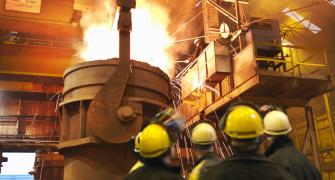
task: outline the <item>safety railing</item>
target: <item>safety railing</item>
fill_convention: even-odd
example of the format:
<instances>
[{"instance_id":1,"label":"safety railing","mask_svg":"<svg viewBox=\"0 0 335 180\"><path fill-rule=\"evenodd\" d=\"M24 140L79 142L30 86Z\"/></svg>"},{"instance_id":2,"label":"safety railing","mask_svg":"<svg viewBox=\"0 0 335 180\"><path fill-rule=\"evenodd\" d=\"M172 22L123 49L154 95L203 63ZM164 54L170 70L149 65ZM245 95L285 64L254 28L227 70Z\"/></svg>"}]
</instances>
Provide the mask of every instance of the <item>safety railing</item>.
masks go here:
<instances>
[{"instance_id":1,"label":"safety railing","mask_svg":"<svg viewBox=\"0 0 335 180\"><path fill-rule=\"evenodd\" d=\"M311 74L328 75L329 73L327 65L327 61L326 51L316 50L315 49L311 50L302 47L287 45L282 45L283 53L278 57L273 58L263 57L256 57L256 60L260 67L265 64L266 70L271 70L275 71L290 72L295 76L301 77L304 74ZM313 63L317 61L319 63ZM277 45L272 45L275 46Z\"/></svg>"},{"instance_id":2,"label":"safety railing","mask_svg":"<svg viewBox=\"0 0 335 180\"><path fill-rule=\"evenodd\" d=\"M2 36L0 39L0 44L8 44L15 45L28 46L47 47L52 48L69 49L73 49L73 44L70 42L65 42L49 40L39 39L28 38L24 37L10 36Z\"/></svg>"}]
</instances>

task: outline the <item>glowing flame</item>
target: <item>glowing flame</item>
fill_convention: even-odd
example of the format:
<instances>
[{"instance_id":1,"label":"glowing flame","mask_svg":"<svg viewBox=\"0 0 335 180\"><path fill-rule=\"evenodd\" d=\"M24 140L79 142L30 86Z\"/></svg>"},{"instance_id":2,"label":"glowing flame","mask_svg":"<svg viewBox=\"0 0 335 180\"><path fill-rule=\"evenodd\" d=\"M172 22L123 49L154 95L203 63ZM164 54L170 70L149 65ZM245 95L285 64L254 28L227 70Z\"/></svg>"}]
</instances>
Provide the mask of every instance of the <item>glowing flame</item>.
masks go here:
<instances>
[{"instance_id":1,"label":"glowing flame","mask_svg":"<svg viewBox=\"0 0 335 180\"><path fill-rule=\"evenodd\" d=\"M85 32L84 37L84 41L86 46L83 48L80 54L81 58L87 61L94 60L99 60L97 59L103 60L118 56L117 55L117 45L115 42L115 38L110 30L107 26L101 25L96 25L89 27Z\"/></svg>"},{"instance_id":2,"label":"glowing flame","mask_svg":"<svg viewBox=\"0 0 335 180\"><path fill-rule=\"evenodd\" d=\"M158 67L171 76L174 68L167 53L165 51L170 46L172 41L167 30L169 23L169 17L166 9L157 4L153 3L148 4L143 0L138 0L136 9L132 10L132 15L133 29L131 35L131 59L146 62L153 66ZM117 28L118 13L117 11L113 24L111 23L112 18L115 13L110 4L105 0L103 6L99 7L93 12L88 12L84 14L81 20L81 25L84 30L84 45L80 50L79 54L80 58L86 61L97 60L101 60L118 57L119 39Z\"/></svg>"}]
</instances>

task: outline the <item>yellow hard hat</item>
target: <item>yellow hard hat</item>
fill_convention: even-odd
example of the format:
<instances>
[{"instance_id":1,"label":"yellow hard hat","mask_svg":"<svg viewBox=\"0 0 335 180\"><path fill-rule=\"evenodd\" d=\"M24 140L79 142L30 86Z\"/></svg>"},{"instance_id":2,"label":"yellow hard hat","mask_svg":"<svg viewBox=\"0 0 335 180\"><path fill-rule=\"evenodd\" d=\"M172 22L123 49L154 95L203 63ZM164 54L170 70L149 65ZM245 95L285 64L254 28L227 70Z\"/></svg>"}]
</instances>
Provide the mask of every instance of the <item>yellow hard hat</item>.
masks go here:
<instances>
[{"instance_id":1,"label":"yellow hard hat","mask_svg":"<svg viewBox=\"0 0 335 180\"><path fill-rule=\"evenodd\" d=\"M225 133L232 138L241 139L246 139L255 138L263 134L263 128L262 119L260 115L256 109L252 107L245 105L236 105L229 109L226 113L221 120L220 124L223 124L222 128Z\"/></svg>"},{"instance_id":2,"label":"yellow hard hat","mask_svg":"<svg viewBox=\"0 0 335 180\"><path fill-rule=\"evenodd\" d=\"M176 142L181 133L184 127L185 121L182 114L177 110L169 107L156 114L153 118L150 119L150 122L158 123L162 124L169 134L170 136L170 140L174 142Z\"/></svg>"},{"instance_id":3,"label":"yellow hard hat","mask_svg":"<svg viewBox=\"0 0 335 180\"><path fill-rule=\"evenodd\" d=\"M143 133L139 132L141 133L138 133L135 139L135 144L134 151L136 152L140 152L140 144L142 137L141 139L141 134Z\"/></svg>"},{"instance_id":4,"label":"yellow hard hat","mask_svg":"<svg viewBox=\"0 0 335 180\"><path fill-rule=\"evenodd\" d=\"M195 126L192 132L192 136L191 137L192 143L199 145L208 145L214 143L217 139L217 137L216 132L214 128L211 124L204 122L202 122Z\"/></svg>"},{"instance_id":5,"label":"yellow hard hat","mask_svg":"<svg viewBox=\"0 0 335 180\"><path fill-rule=\"evenodd\" d=\"M171 144L170 138L168 133L167 132L164 128L164 127L158 124L150 124L142 131L141 135L141 139L139 147L140 151L140 155L145 158L152 158L157 157L165 153L170 148Z\"/></svg>"},{"instance_id":6,"label":"yellow hard hat","mask_svg":"<svg viewBox=\"0 0 335 180\"><path fill-rule=\"evenodd\" d=\"M269 135L283 135L289 133L292 129L287 115L283 112L277 110L273 110L266 114L264 118L264 132Z\"/></svg>"}]
</instances>

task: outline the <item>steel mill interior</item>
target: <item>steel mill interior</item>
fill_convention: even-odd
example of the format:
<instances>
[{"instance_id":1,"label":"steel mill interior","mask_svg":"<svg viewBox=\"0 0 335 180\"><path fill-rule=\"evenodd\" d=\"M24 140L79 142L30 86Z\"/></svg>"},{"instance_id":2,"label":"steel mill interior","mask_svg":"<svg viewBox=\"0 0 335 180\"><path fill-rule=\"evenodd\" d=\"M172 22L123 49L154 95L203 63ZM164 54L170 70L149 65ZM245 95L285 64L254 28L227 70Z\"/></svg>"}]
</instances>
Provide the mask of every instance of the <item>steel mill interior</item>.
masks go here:
<instances>
[{"instance_id":1,"label":"steel mill interior","mask_svg":"<svg viewBox=\"0 0 335 180\"><path fill-rule=\"evenodd\" d=\"M297 150L310 161L325 180L335 180L335 0L103 0L0 0L0 180L85 180L130 179L130 173L140 173L140 169L129 172L136 162L142 162L145 168L151 157L147 156L144 149L146 127L156 123L168 132L169 141L167 149L169 160L167 164L178 168L177 176L187 179L193 179L191 173L200 158L192 133L195 126L204 122L211 124L217 137L211 144L213 151L222 161L239 153L234 147L234 137L225 132L233 104L252 104L260 110L264 107L277 107L287 114L292 129L288 134ZM169 131L167 117L174 120L170 110L178 114L178 132L176 136ZM262 130L257 154L263 154L270 145ZM10 170L9 165L16 157L20 160ZM29 164L29 169L18 171L25 162ZM252 127L241 122L237 127ZM34 159L24 158L30 153ZM149 149L156 146L152 140ZM138 152L135 143L140 143ZM224 127L219 124L228 121Z\"/></svg>"}]
</instances>

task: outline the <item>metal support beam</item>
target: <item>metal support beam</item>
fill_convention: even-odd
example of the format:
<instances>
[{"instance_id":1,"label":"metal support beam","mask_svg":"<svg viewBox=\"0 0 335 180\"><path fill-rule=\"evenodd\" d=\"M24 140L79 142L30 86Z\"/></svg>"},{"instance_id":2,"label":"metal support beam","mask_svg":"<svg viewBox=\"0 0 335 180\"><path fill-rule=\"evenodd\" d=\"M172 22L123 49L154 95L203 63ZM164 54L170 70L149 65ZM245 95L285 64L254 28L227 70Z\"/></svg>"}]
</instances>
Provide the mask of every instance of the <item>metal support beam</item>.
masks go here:
<instances>
[{"instance_id":1,"label":"metal support beam","mask_svg":"<svg viewBox=\"0 0 335 180\"><path fill-rule=\"evenodd\" d=\"M285 98L264 97L250 96L241 96L240 98L244 101L248 101L253 102L259 104L270 104L282 106L289 107L305 107L309 100L305 99L301 99Z\"/></svg>"},{"instance_id":2,"label":"metal support beam","mask_svg":"<svg viewBox=\"0 0 335 180\"><path fill-rule=\"evenodd\" d=\"M238 3L241 4L249 4L249 2L247 1L239 0ZM221 1L228 2L235 3L235 0L223 0Z\"/></svg>"},{"instance_id":3,"label":"metal support beam","mask_svg":"<svg viewBox=\"0 0 335 180\"><path fill-rule=\"evenodd\" d=\"M308 126L305 132L303 142L301 147L301 151L305 156L307 153L307 148L308 140L310 140L310 135L311 135Z\"/></svg>"},{"instance_id":4,"label":"metal support beam","mask_svg":"<svg viewBox=\"0 0 335 180\"><path fill-rule=\"evenodd\" d=\"M314 162L316 167L321 171L321 164L319 150L316 134L316 129L314 121L312 108L308 106L306 106L305 109L307 123L307 127L309 128L310 135L310 139L312 147L313 155Z\"/></svg>"},{"instance_id":5,"label":"metal support beam","mask_svg":"<svg viewBox=\"0 0 335 180\"><path fill-rule=\"evenodd\" d=\"M216 3L210 0L209 1L205 0L201 0L202 4L203 4L202 9L203 18L204 30L205 39L206 43L211 43L209 42L214 41L220 37L220 34L216 31L213 32L211 29L219 29L220 26L219 21L219 10L216 8L221 8L220 6L216 6L213 4L211 3Z\"/></svg>"},{"instance_id":6,"label":"metal support beam","mask_svg":"<svg viewBox=\"0 0 335 180\"><path fill-rule=\"evenodd\" d=\"M219 5L217 4L212 0L207 0L208 3L214 7L215 7L216 11L217 10L228 18L234 22L238 24L238 19L236 17L226 10Z\"/></svg>"},{"instance_id":7,"label":"metal support beam","mask_svg":"<svg viewBox=\"0 0 335 180\"><path fill-rule=\"evenodd\" d=\"M205 115L209 115L209 114L213 113L219 109L224 107L228 105L230 103L237 99L237 97L241 95L241 94L249 89L254 86L255 86L260 83L259 78L257 75L255 75L248 80L241 84L237 86L227 94L223 96L218 100L205 108L204 111Z\"/></svg>"},{"instance_id":8,"label":"metal support beam","mask_svg":"<svg viewBox=\"0 0 335 180\"><path fill-rule=\"evenodd\" d=\"M51 36L56 35L56 33L58 37L63 37L67 38L74 37L80 39L82 36L82 31L80 27L78 26L74 26L70 23L57 23L53 22L37 21L33 21L21 18L4 18L4 16L0 16L0 29L3 30L13 31L25 33L36 34Z\"/></svg>"},{"instance_id":9,"label":"metal support beam","mask_svg":"<svg viewBox=\"0 0 335 180\"><path fill-rule=\"evenodd\" d=\"M54 93L61 92L62 88L62 85L60 84L56 84L56 83L51 85L46 83L32 82L14 81L7 81L0 80L0 91L18 92L22 91L23 92L42 93Z\"/></svg>"},{"instance_id":10,"label":"metal support beam","mask_svg":"<svg viewBox=\"0 0 335 180\"><path fill-rule=\"evenodd\" d=\"M301 149L301 147L299 143L298 135L297 132L298 134L297 128L292 128L292 129L294 136L296 144L296 147L299 148L300 147ZM297 127L296 122L294 119L291 123L293 123L293 127Z\"/></svg>"},{"instance_id":11,"label":"metal support beam","mask_svg":"<svg viewBox=\"0 0 335 180\"><path fill-rule=\"evenodd\" d=\"M235 10L237 22L237 30L240 30L241 28L241 20L240 13L239 0L235 0ZM241 35L237 37L239 37L239 46L241 52L243 48L242 41L242 37Z\"/></svg>"},{"instance_id":12,"label":"metal support beam","mask_svg":"<svg viewBox=\"0 0 335 180\"><path fill-rule=\"evenodd\" d=\"M329 101L329 95L330 95L329 93L325 93L323 96L325 108L326 109L327 117L331 133L333 148L333 153L335 149L335 143L334 145L335 139L335 130L334 132L335 124L334 115L333 110L334 112L334 107L332 105Z\"/></svg>"}]
</instances>

